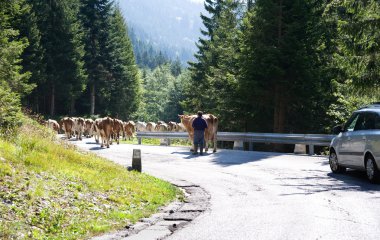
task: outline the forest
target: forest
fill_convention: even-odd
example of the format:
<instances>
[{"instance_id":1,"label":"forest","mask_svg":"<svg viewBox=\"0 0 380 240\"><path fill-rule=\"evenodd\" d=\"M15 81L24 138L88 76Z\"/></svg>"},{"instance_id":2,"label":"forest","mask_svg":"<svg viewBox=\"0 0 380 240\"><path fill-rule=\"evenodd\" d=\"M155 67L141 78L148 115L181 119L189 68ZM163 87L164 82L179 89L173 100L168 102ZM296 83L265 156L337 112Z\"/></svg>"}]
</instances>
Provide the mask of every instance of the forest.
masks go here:
<instances>
[{"instance_id":1,"label":"forest","mask_svg":"<svg viewBox=\"0 0 380 240\"><path fill-rule=\"evenodd\" d=\"M203 21L202 36L196 44L198 50L194 56L196 60L183 67L178 59L169 59L164 53L135 38L128 26L118 4L110 0L52 0L48 1L30 0L0 0L0 125L2 134L17 123L17 117L23 108L49 118L58 118L68 115L96 117L107 115L125 120L159 121L178 121L177 114L193 113L199 110L219 116L221 131L243 131L289 133L329 133L332 127L345 121L352 111L365 104L379 100L380 66L380 2L375 0L356 1L352 0L205 0L206 14L199 15Z\"/></svg>"}]
</instances>

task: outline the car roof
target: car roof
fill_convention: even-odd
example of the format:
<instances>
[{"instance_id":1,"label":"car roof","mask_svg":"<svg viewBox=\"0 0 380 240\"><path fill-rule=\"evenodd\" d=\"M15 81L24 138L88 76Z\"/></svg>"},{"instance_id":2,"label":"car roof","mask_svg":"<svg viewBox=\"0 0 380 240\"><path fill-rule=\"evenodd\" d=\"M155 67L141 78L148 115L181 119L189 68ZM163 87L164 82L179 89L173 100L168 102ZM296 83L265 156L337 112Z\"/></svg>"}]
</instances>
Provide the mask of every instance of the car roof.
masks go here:
<instances>
[{"instance_id":1,"label":"car roof","mask_svg":"<svg viewBox=\"0 0 380 240\"><path fill-rule=\"evenodd\" d=\"M374 103L360 107L357 111L354 112L375 112L380 113L380 104L379 102L375 102L377 103Z\"/></svg>"}]
</instances>

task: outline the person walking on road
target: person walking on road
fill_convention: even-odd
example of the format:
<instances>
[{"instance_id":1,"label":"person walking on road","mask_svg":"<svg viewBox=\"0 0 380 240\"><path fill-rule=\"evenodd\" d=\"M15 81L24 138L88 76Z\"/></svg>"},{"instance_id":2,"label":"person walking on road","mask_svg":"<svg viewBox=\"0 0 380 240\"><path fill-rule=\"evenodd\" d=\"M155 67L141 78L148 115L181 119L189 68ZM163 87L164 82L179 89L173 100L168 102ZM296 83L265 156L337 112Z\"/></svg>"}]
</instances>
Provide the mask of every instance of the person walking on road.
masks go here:
<instances>
[{"instance_id":1,"label":"person walking on road","mask_svg":"<svg viewBox=\"0 0 380 240\"><path fill-rule=\"evenodd\" d=\"M198 111L197 115L199 116L193 120L192 126L194 129L194 150L193 154L196 155L198 151L198 144L200 148L200 155L203 155L203 151L205 140L204 142L204 137L205 129L209 128L208 127L206 120L202 117L203 113L200 111Z\"/></svg>"}]
</instances>

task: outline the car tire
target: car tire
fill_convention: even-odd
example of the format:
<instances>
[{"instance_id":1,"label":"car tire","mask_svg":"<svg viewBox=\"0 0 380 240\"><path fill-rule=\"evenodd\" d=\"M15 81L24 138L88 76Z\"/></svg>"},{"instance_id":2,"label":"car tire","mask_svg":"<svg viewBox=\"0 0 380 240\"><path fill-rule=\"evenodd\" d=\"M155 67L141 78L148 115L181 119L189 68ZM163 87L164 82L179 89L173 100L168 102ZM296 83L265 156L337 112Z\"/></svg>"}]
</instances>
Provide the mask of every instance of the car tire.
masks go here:
<instances>
[{"instance_id":1,"label":"car tire","mask_svg":"<svg viewBox=\"0 0 380 240\"><path fill-rule=\"evenodd\" d=\"M330 168L333 173L344 173L346 170L346 168L339 165L338 159L337 155L334 150L331 150L329 156L329 162Z\"/></svg>"},{"instance_id":2,"label":"car tire","mask_svg":"<svg viewBox=\"0 0 380 240\"><path fill-rule=\"evenodd\" d=\"M377 167L377 165L373 157L371 155L367 157L366 162L366 173L368 180L372 183L378 183L380 178L380 173Z\"/></svg>"}]
</instances>

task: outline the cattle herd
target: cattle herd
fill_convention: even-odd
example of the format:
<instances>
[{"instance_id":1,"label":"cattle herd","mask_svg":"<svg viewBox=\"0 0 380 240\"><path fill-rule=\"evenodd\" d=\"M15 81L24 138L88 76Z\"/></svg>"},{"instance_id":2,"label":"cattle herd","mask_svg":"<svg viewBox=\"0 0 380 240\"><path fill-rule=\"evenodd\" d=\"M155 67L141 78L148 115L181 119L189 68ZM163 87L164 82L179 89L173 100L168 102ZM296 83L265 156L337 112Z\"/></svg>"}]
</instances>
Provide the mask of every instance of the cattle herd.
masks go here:
<instances>
[{"instance_id":1,"label":"cattle herd","mask_svg":"<svg viewBox=\"0 0 380 240\"><path fill-rule=\"evenodd\" d=\"M74 137L78 140L82 140L82 136L89 138L94 137L96 142L101 144L101 147L106 146L108 149L114 140L118 144L121 136L124 140L134 138L136 131L149 132L188 132L190 141L192 142L194 132L192 126L192 122L198 116L194 115L178 115L182 123L170 122L166 123L163 121L145 123L140 121L135 122L133 121L129 121L125 122L121 120L109 117L99 118L95 120L78 117L65 117L61 119L59 123L57 121L49 119L45 122L45 126L58 133L62 130L68 140ZM216 136L218 125L218 119L211 114L206 114L202 116L204 117L208 124L208 128L205 133L205 137L206 143L211 141L214 147L214 153L216 150ZM208 149L208 144L206 144L206 152Z\"/></svg>"}]
</instances>

